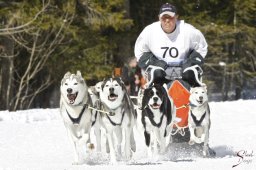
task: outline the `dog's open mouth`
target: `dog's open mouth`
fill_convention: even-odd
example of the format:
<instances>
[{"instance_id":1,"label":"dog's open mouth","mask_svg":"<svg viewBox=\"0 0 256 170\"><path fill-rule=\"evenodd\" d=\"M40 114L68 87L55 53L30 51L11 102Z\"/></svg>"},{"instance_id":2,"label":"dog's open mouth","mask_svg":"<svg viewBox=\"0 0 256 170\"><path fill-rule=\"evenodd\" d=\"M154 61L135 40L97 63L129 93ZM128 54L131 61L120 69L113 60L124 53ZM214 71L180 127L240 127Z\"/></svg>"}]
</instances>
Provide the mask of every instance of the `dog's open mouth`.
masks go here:
<instances>
[{"instance_id":1,"label":"dog's open mouth","mask_svg":"<svg viewBox=\"0 0 256 170\"><path fill-rule=\"evenodd\" d=\"M156 103L155 103L151 105L150 104L151 108L155 109L159 109L160 107L160 105Z\"/></svg>"},{"instance_id":2,"label":"dog's open mouth","mask_svg":"<svg viewBox=\"0 0 256 170\"><path fill-rule=\"evenodd\" d=\"M115 101L118 97L119 96L113 93L112 93L108 96L108 100L113 101Z\"/></svg>"},{"instance_id":3,"label":"dog's open mouth","mask_svg":"<svg viewBox=\"0 0 256 170\"><path fill-rule=\"evenodd\" d=\"M198 103L201 104L203 103L203 100L197 100Z\"/></svg>"},{"instance_id":4,"label":"dog's open mouth","mask_svg":"<svg viewBox=\"0 0 256 170\"><path fill-rule=\"evenodd\" d=\"M68 100L69 98L69 103L72 104L74 103L78 94L78 92L77 92L73 94L67 94Z\"/></svg>"}]
</instances>

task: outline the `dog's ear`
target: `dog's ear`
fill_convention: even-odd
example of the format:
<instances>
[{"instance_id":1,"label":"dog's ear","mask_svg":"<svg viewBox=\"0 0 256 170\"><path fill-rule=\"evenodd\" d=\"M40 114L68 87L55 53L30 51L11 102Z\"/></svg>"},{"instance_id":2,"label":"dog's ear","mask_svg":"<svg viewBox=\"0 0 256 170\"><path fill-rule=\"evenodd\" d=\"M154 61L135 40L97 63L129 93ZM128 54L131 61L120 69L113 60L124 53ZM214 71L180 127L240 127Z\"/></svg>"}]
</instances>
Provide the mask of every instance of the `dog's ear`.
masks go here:
<instances>
[{"instance_id":1,"label":"dog's ear","mask_svg":"<svg viewBox=\"0 0 256 170\"><path fill-rule=\"evenodd\" d=\"M78 80L80 83L85 83L85 81L83 77L82 76L81 72L78 70L77 71L77 72L75 76Z\"/></svg>"},{"instance_id":2,"label":"dog's ear","mask_svg":"<svg viewBox=\"0 0 256 170\"><path fill-rule=\"evenodd\" d=\"M151 89L152 88L148 88L144 90L144 94L142 100L142 109L143 109L147 106L149 99L149 95L148 97L149 92Z\"/></svg>"},{"instance_id":3,"label":"dog's ear","mask_svg":"<svg viewBox=\"0 0 256 170\"><path fill-rule=\"evenodd\" d=\"M122 89L122 90L127 91L126 87L124 83L120 77L120 82Z\"/></svg>"},{"instance_id":4,"label":"dog's ear","mask_svg":"<svg viewBox=\"0 0 256 170\"><path fill-rule=\"evenodd\" d=\"M104 78L100 86L101 86L101 90L103 91L103 89L108 79L106 79Z\"/></svg>"},{"instance_id":5,"label":"dog's ear","mask_svg":"<svg viewBox=\"0 0 256 170\"><path fill-rule=\"evenodd\" d=\"M71 72L67 71L69 72L65 73L64 78L70 77L71 76Z\"/></svg>"},{"instance_id":6,"label":"dog's ear","mask_svg":"<svg viewBox=\"0 0 256 170\"><path fill-rule=\"evenodd\" d=\"M191 87L190 90L191 95L195 90L196 88L195 87Z\"/></svg>"},{"instance_id":7,"label":"dog's ear","mask_svg":"<svg viewBox=\"0 0 256 170\"><path fill-rule=\"evenodd\" d=\"M206 92L207 92L207 85L203 83L202 87L203 87Z\"/></svg>"},{"instance_id":8,"label":"dog's ear","mask_svg":"<svg viewBox=\"0 0 256 170\"><path fill-rule=\"evenodd\" d=\"M71 75L71 74L68 70L67 74L66 72L62 80L61 79L61 84L62 86L66 79L68 79Z\"/></svg>"},{"instance_id":9,"label":"dog's ear","mask_svg":"<svg viewBox=\"0 0 256 170\"><path fill-rule=\"evenodd\" d=\"M98 82L95 86L95 88L96 92L100 92L102 83L102 81Z\"/></svg>"},{"instance_id":10,"label":"dog's ear","mask_svg":"<svg viewBox=\"0 0 256 170\"><path fill-rule=\"evenodd\" d=\"M115 80L119 83L122 88L122 90L126 91L126 88L124 83L121 77L115 77L114 80Z\"/></svg>"},{"instance_id":11,"label":"dog's ear","mask_svg":"<svg viewBox=\"0 0 256 170\"><path fill-rule=\"evenodd\" d=\"M164 86L162 86L161 89L163 97L163 102L161 106L161 109L167 117L168 124L171 122L168 122L172 120L172 115L171 111L172 113L172 107L171 109L172 104L170 99L169 98L168 94Z\"/></svg>"},{"instance_id":12,"label":"dog's ear","mask_svg":"<svg viewBox=\"0 0 256 170\"><path fill-rule=\"evenodd\" d=\"M78 69L76 74L77 76L81 76L82 78L82 75L80 71Z\"/></svg>"}]
</instances>

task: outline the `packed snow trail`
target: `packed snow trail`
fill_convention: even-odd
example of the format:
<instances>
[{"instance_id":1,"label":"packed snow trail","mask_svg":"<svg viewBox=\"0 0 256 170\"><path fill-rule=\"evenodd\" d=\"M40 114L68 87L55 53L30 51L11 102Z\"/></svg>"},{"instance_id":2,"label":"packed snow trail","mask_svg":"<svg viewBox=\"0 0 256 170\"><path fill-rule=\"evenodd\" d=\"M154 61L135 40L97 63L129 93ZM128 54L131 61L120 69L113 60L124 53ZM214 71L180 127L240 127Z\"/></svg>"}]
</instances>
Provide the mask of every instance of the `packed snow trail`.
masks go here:
<instances>
[{"instance_id":1,"label":"packed snow trail","mask_svg":"<svg viewBox=\"0 0 256 170\"><path fill-rule=\"evenodd\" d=\"M70 170L85 169L117 169L142 170L159 169L163 170L178 169L188 169L192 170L205 169L212 169L216 170L225 169L235 169L255 170L256 168L256 112L256 100L241 100L229 102L210 102L211 114L210 145L216 152L216 158L205 158L198 156L198 151L194 148L192 148L185 144L172 144L167 154L150 159L145 157L145 150L142 143L141 136L135 134L137 146L137 150L134 154L132 160L128 162L121 161L114 165L109 165L109 157L107 154L95 153L88 154L85 158L85 164L79 165L72 165L73 157L73 151L67 137L66 131L59 113L59 109L36 109L13 112L4 111L0 111L0 169L21 170L34 169L43 170L47 169L62 170L66 169Z\"/></svg>"}]
</instances>

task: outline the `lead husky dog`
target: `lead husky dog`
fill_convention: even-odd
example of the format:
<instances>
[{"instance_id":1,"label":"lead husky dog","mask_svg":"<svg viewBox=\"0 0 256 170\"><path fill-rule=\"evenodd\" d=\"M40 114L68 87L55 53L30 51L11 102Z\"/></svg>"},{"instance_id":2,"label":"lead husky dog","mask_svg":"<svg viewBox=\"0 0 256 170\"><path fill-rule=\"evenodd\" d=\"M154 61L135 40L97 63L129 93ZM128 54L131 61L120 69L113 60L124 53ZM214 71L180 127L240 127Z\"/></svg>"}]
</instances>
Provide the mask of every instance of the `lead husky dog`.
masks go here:
<instances>
[{"instance_id":1,"label":"lead husky dog","mask_svg":"<svg viewBox=\"0 0 256 170\"><path fill-rule=\"evenodd\" d=\"M135 123L136 114L131 100L127 92L124 84L120 78L110 78L105 80L101 83L100 96L101 106L101 110L107 111L104 113L100 113L102 127L106 130L107 136L107 140L109 145L111 162L114 163L116 162L116 151L119 157L121 155L121 151L125 151L124 152L125 159L130 159L132 155L131 148L134 152L136 148L133 133L133 127ZM117 141L115 142L114 134L115 134ZM122 143L124 143L124 147L121 146ZM124 133L124 139L122 134L122 133Z\"/></svg>"},{"instance_id":2,"label":"lead husky dog","mask_svg":"<svg viewBox=\"0 0 256 170\"><path fill-rule=\"evenodd\" d=\"M192 145L195 143L204 143L203 148L203 155L205 156L209 156L210 152L208 144L209 140L209 131L211 122L210 121L210 111L208 101L207 90L205 84L204 86L191 88L190 92L191 94L189 99L190 103L190 109L189 113L188 124L190 132L190 139L189 144Z\"/></svg>"},{"instance_id":3,"label":"lead husky dog","mask_svg":"<svg viewBox=\"0 0 256 170\"><path fill-rule=\"evenodd\" d=\"M73 144L74 154L74 164L79 164L79 144L87 144L91 127L91 120L92 114L90 110L88 109L88 105L92 105L90 97L88 93L88 88L85 81L81 75L80 71L77 71L77 74L71 74L69 71L65 74L62 80L60 89L61 93L60 102L60 112L64 122L69 138Z\"/></svg>"}]
</instances>

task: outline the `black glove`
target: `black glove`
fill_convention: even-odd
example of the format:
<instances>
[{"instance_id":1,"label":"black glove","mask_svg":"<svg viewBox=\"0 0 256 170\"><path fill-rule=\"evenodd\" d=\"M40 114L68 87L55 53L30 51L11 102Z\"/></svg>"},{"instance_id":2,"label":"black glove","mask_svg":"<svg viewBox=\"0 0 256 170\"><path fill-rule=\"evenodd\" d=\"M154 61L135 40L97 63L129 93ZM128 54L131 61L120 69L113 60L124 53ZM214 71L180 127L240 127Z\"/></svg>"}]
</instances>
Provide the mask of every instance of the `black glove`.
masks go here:
<instances>
[{"instance_id":1,"label":"black glove","mask_svg":"<svg viewBox=\"0 0 256 170\"><path fill-rule=\"evenodd\" d=\"M138 62L138 66L144 70L146 70L146 68L150 65L157 66L163 68L165 70L168 66L166 62L162 60L160 60L150 52L145 52L141 57Z\"/></svg>"},{"instance_id":2,"label":"black glove","mask_svg":"<svg viewBox=\"0 0 256 170\"><path fill-rule=\"evenodd\" d=\"M149 66L146 70L147 77L148 81L148 84L149 86L153 84L153 83L158 84L162 84L167 82L166 77L165 79L166 75L166 74L164 70L160 67L153 66Z\"/></svg>"},{"instance_id":3,"label":"black glove","mask_svg":"<svg viewBox=\"0 0 256 170\"><path fill-rule=\"evenodd\" d=\"M201 68L204 63L204 59L199 53L194 50L189 54L189 56L184 61L182 67L182 79L189 83L192 87L201 86L199 85L203 82L199 82L202 75L202 70ZM197 69L195 70L188 69L186 68L190 68L196 65L198 65L199 66L195 68ZM183 71L186 69L187 69L185 72Z\"/></svg>"},{"instance_id":4,"label":"black glove","mask_svg":"<svg viewBox=\"0 0 256 170\"><path fill-rule=\"evenodd\" d=\"M158 69L154 71L154 81L153 82L157 84L163 84L164 83L166 79L165 78L166 74L164 70Z\"/></svg>"},{"instance_id":5,"label":"black glove","mask_svg":"<svg viewBox=\"0 0 256 170\"><path fill-rule=\"evenodd\" d=\"M201 81L201 79L203 72L200 66L196 65L189 67L185 70L182 73L182 79L189 83L192 87L202 86L204 84Z\"/></svg>"},{"instance_id":6,"label":"black glove","mask_svg":"<svg viewBox=\"0 0 256 170\"><path fill-rule=\"evenodd\" d=\"M182 80L183 80L189 83L191 87L196 87L200 86L198 82L196 80L194 72L191 70L189 70L184 73L182 73Z\"/></svg>"},{"instance_id":7,"label":"black glove","mask_svg":"<svg viewBox=\"0 0 256 170\"><path fill-rule=\"evenodd\" d=\"M201 55L201 54L194 50L189 54L189 55L183 62L182 67L184 71L187 67L189 67L195 65L197 65L201 67L202 67L202 66L204 63L204 59Z\"/></svg>"}]
</instances>

